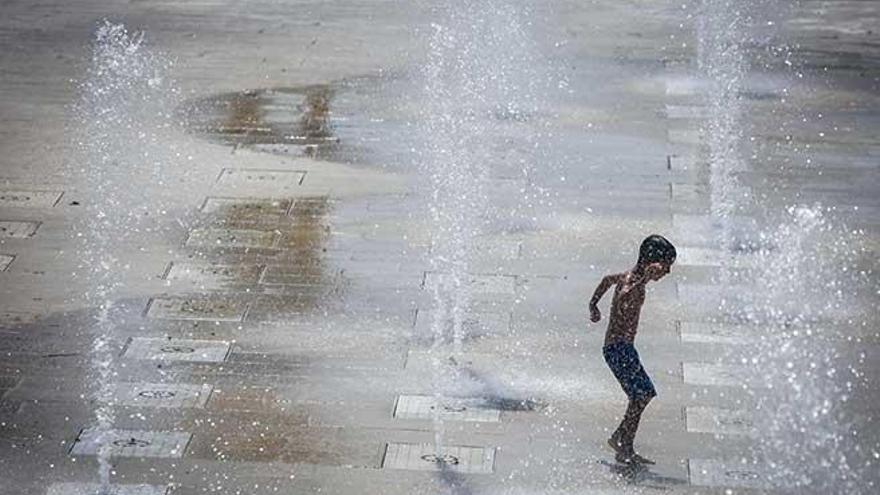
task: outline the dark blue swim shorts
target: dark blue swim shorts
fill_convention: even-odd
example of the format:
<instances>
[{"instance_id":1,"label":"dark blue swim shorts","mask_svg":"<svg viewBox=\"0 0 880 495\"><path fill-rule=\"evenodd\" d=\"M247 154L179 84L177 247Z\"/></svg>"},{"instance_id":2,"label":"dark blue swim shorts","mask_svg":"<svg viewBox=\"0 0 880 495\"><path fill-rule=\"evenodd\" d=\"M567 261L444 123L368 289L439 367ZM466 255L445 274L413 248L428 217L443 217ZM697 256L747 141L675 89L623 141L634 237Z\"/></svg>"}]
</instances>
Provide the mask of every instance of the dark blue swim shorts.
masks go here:
<instances>
[{"instance_id":1,"label":"dark blue swim shorts","mask_svg":"<svg viewBox=\"0 0 880 495\"><path fill-rule=\"evenodd\" d=\"M650 398L657 395L654 385L641 364L638 353L632 343L621 342L606 345L603 349L603 354L606 362L629 399Z\"/></svg>"}]
</instances>

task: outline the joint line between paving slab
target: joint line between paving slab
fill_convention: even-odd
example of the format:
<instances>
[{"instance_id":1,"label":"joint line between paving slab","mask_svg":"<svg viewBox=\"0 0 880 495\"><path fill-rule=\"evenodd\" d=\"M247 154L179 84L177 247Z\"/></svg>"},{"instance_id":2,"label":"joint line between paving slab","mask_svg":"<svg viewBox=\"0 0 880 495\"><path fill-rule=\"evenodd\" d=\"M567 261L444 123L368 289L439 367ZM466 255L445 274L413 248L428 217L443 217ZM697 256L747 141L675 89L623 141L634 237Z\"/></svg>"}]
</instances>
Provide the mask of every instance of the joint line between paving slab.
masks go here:
<instances>
[{"instance_id":1,"label":"joint line between paving slab","mask_svg":"<svg viewBox=\"0 0 880 495\"><path fill-rule=\"evenodd\" d=\"M142 317L146 319L147 318L148 318L149 311L151 308L154 302L157 298L155 297L150 297L147 303L145 308L142 313Z\"/></svg>"},{"instance_id":2,"label":"joint line between paving slab","mask_svg":"<svg viewBox=\"0 0 880 495\"><path fill-rule=\"evenodd\" d=\"M118 359L123 357L133 341L134 337L128 337L125 343L122 348L121 352L117 355Z\"/></svg>"},{"instance_id":3,"label":"joint line between paving slab","mask_svg":"<svg viewBox=\"0 0 880 495\"><path fill-rule=\"evenodd\" d=\"M161 277L162 279L167 281L171 271L174 265L174 261L169 261L168 265L167 265L165 270Z\"/></svg>"},{"instance_id":4,"label":"joint line between paving slab","mask_svg":"<svg viewBox=\"0 0 880 495\"><path fill-rule=\"evenodd\" d=\"M386 459L387 458L388 450L390 444L386 442L385 444L384 442L384 448L380 447L380 459L379 466L380 468L384 468Z\"/></svg>"},{"instance_id":5,"label":"joint line between paving slab","mask_svg":"<svg viewBox=\"0 0 880 495\"><path fill-rule=\"evenodd\" d=\"M73 455L73 451L80 438L82 434L85 430L85 428L80 428L82 429L79 429L74 439L71 443L68 449L67 454L68 455Z\"/></svg>"}]
</instances>

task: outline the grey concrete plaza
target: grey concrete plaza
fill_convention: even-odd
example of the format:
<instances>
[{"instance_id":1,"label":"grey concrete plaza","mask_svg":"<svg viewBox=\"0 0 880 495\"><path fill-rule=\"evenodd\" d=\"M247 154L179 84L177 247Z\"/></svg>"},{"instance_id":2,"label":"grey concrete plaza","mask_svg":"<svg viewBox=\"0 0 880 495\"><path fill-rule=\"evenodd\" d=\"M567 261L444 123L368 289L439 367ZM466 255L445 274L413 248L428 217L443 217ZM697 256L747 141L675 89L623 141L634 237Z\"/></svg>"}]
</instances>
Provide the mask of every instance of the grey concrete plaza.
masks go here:
<instances>
[{"instance_id":1,"label":"grey concrete plaza","mask_svg":"<svg viewBox=\"0 0 880 495\"><path fill-rule=\"evenodd\" d=\"M0 10L0 495L158 494L580 494L877 493L880 488L878 255L880 220L880 3L853 0L782 2L695 0L400 1L382 0L6 0ZM589 324L586 303L603 275L631 268L646 234L663 233L679 248L671 275L649 286L636 346L660 394L645 411L635 447L657 465L618 465L606 442L626 407L626 398L601 357L605 322ZM450 286L442 238L465 241L467 303L453 326L437 294ZM95 36L103 21L124 24L135 41L110 61L129 71L110 88Z\"/></svg>"}]
</instances>

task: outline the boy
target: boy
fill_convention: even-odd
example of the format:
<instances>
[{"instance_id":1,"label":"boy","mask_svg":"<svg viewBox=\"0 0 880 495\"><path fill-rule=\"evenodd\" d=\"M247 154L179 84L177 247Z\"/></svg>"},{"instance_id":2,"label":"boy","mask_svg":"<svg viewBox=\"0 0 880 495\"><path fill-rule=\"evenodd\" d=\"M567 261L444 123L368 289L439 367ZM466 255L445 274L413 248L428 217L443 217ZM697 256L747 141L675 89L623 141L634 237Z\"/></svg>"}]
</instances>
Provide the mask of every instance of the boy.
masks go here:
<instances>
[{"instance_id":1,"label":"boy","mask_svg":"<svg viewBox=\"0 0 880 495\"><path fill-rule=\"evenodd\" d=\"M651 380L643 368L636 350L633 345L645 296L645 288L648 282L659 280L668 274L676 256L676 249L666 238L652 234L641 243L637 265L626 272L605 276L595 291L589 304L590 318L593 323L600 321L601 317L597 304L610 286L615 286L603 351L605 361L629 398L629 403L622 421L607 442L615 452L616 461L629 464L654 464L654 462L635 453L634 440L642 413L656 393Z\"/></svg>"}]
</instances>

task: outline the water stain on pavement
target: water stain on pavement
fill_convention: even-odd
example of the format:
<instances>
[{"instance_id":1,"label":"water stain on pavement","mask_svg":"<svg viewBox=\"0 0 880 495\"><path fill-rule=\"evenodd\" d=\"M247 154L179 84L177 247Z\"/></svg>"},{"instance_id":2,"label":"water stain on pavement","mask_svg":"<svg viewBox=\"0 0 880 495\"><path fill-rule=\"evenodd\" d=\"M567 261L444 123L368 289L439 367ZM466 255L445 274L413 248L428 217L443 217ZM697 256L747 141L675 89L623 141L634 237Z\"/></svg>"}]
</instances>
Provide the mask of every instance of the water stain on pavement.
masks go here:
<instances>
[{"instance_id":1,"label":"water stain on pavement","mask_svg":"<svg viewBox=\"0 0 880 495\"><path fill-rule=\"evenodd\" d=\"M335 91L328 85L313 85L311 86L247 90L208 96L187 103L180 110L191 131L206 138L239 147L251 145L287 145L301 147L306 155L314 155L324 148L334 147L339 141L334 135L331 119L331 105Z\"/></svg>"}]
</instances>

